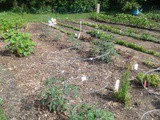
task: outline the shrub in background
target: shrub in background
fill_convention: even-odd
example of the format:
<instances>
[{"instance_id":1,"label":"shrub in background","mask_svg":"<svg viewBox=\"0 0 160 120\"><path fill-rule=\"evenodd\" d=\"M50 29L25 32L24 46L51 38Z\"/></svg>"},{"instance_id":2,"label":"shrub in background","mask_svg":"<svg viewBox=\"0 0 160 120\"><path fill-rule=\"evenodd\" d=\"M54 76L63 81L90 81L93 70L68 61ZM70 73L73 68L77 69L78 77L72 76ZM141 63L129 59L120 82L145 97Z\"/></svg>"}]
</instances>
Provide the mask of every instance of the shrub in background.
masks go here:
<instances>
[{"instance_id":1,"label":"shrub in background","mask_svg":"<svg viewBox=\"0 0 160 120\"><path fill-rule=\"evenodd\" d=\"M97 0L88 0L90 1L86 0L76 0L72 3L71 4L70 8L71 12L78 13L90 12L94 10L95 10L97 4Z\"/></svg>"}]
</instances>

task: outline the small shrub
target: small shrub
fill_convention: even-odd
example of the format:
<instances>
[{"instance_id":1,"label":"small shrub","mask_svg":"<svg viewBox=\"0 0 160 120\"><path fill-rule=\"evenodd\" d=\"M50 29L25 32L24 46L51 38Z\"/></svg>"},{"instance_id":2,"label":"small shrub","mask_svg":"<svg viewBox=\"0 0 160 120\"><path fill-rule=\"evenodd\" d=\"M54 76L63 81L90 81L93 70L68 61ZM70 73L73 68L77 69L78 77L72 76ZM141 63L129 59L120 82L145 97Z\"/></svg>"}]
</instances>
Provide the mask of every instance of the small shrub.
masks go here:
<instances>
[{"instance_id":1,"label":"small shrub","mask_svg":"<svg viewBox=\"0 0 160 120\"><path fill-rule=\"evenodd\" d=\"M34 42L31 41L30 36L30 35L25 33L21 33L17 31L13 30L9 30L8 32L2 34L2 38L5 40L3 41L9 44L6 47L6 49L15 54L21 57L22 57L29 55L33 50L33 46L35 45Z\"/></svg>"},{"instance_id":2,"label":"small shrub","mask_svg":"<svg viewBox=\"0 0 160 120\"><path fill-rule=\"evenodd\" d=\"M112 113L102 110L96 109L91 106L87 104L83 104L81 105L76 109L75 109L77 106L70 111L70 120L99 120L97 119L102 120L114 120L114 115Z\"/></svg>"},{"instance_id":3,"label":"small shrub","mask_svg":"<svg viewBox=\"0 0 160 120\"><path fill-rule=\"evenodd\" d=\"M115 92L115 98L120 101L124 103L126 107L129 103L130 99L129 88L130 90L130 84L129 80L128 80L130 75L130 71L128 70L122 75L121 82L121 87L119 91L117 92Z\"/></svg>"},{"instance_id":4,"label":"small shrub","mask_svg":"<svg viewBox=\"0 0 160 120\"><path fill-rule=\"evenodd\" d=\"M151 85L149 86L155 87L159 87L160 89L160 77L156 74L152 74L150 75L142 73L140 73L137 75L137 79L140 84L144 82L145 81Z\"/></svg>"},{"instance_id":5,"label":"small shrub","mask_svg":"<svg viewBox=\"0 0 160 120\"><path fill-rule=\"evenodd\" d=\"M66 111L68 107L68 106L67 102L68 104L67 96L69 96L71 100L72 96L73 98L73 99L77 97L79 95L77 91L78 89L79 88L73 85L67 84L63 84L64 78L51 78L53 79L49 79L45 82L44 86L45 84L45 90L43 90L41 95L42 101L43 106L48 107L51 112L55 111L58 114L62 113Z\"/></svg>"},{"instance_id":6,"label":"small shrub","mask_svg":"<svg viewBox=\"0 0 160 120\"><path fill-rule=\"evenodd\" d=\"M116 52L114 42L114 38L112 34L107 36L104 32L100 31L99 31L95 30L97 31L93 31L87 32L92 36L96 36L94 37L102 39L101 41L97 42L97 45L95 46L96 45L92 46L93 55L94 54L98 54L99 56L103 56L102 59L107 63L109 63L111 61L111 57L116 55Z\"/></svg>"}]
</instances>

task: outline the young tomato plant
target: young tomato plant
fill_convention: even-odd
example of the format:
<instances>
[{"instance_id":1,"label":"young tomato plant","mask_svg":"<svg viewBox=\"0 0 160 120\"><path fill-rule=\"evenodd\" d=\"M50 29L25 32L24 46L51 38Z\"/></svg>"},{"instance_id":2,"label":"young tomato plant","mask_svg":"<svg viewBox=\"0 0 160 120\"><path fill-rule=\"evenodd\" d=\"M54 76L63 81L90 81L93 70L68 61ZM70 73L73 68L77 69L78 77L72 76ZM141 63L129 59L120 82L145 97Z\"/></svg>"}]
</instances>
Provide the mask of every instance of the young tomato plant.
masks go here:
<instances>
[{"instance_id":1,"label":"young tomato plant","mask_svg":"<svg viewBox=\"0 0 160 120\"><path fill-rule=\"evenodd\" d=\"M114 120L114 115L112 113L102 110L93 108L91 105L83 103L82 105L77 105L72 109L70 111L70 120Z\"/></svg>"},{"instance_id":2,"label":"young tomato plant","mask_svg":"<svg viewBox=\"0 0 160 120\"><path fill-rule=\"evenodd\" d=\"M92 36L93 36L97 38L99 38L102 40L96 43L98 44L94 45L93 44L92 50L94 54L98 54L99 56L103 56L102 59L107 63L109 63L111 61L111 57L116 55L116 52L114 42L114 38L112 34L108 36L107 37L105 33L101 31L96 30L94 31L90 31L87 33L91 35Z\"/></svg>"},{"instance_id":3,"label":"young tomato plant","mask_svg":"<svg viewBox=\"0 0 160 120\"><path fill-rule=\"evenodd\" d=\"M21 33L18 31L13 30L9 30L7 33L3 33L2 36L2 37L4 40L4 42L8 43L6 47L6 49L15 54L19 56L20 57L28 56L33 50L33 46L35 46L35 43L30 39L30 35L29 34Z\"/></svg>"},{"instance_id":4,"label":"young tomato plant","mask_svg":"<svg viewBox=\"0 0 160 120\"><path fill-rule=\"evenodd\" d=\"M48 108L51 112L55 111L58 115L59 114L63 113L69 108L67 103L69 102L69 99L77 99L75 98L79 96L78 89L78 87L73 85L72 85L65 83L67 84L62 83L64 82L64 78L50 78L52 79L47 79L44 85L45 85L45 89L43 90L41 95L42 103L43 106Z\"/></svg>"}]
</instances>

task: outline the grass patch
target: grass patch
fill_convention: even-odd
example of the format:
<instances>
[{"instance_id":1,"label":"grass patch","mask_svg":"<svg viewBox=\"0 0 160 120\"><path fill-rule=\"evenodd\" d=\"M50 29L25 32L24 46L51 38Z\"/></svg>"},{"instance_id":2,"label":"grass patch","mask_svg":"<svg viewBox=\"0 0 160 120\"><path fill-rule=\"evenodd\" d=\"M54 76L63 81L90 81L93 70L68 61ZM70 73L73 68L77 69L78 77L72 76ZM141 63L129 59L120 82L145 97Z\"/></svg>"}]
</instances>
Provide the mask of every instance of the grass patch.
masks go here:
<instances>
[{"instance_id":1,"label":"grass patch","mask_svg":"<svg viewBox=\"0 0 160 120\"><path fill-rule=\"evenodd\" d=\"M3 101L0 97L0 120L8 120L6 116L5 117L4 112L2 108L1 107L1 106L3 102Z\"/></svg>"},{"instance_id":2,"label":"grass patch","mask_svg":"<svg viewBox=\"0 0 160 120\"><path fill-rule=\"evenodd\" d=\"M4 114L4 112L2 108L0 108L0 120L9 120L7 118Z\"/></svg>"},{"instance_id":3,"label":"grass patch","mask_svg":"<svg viewBox=\"0 0 160 120\"><path fill-rule=\"evenodd\" d=\"M47 22L49 19L53 17L53 18L60 19L69 19L67 18L75 20L78 19L86 19L90 17L92 13L88 13L76 14L77 13L73 14L65 14L53 13L50 13L46 14L24 14L23 17L24 21L27 22ZM8 19L13 18L19 17L21 15L11 12L0 12L0 18Z\"/></svg>"}]
</instances>

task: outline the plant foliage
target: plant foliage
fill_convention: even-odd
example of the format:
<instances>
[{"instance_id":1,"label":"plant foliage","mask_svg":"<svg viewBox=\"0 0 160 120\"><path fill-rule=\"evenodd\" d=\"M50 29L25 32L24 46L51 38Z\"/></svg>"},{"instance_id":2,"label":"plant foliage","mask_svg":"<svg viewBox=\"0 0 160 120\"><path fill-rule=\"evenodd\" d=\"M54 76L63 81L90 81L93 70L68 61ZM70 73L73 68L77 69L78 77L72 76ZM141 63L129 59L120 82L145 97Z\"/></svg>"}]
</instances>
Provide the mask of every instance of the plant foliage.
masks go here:
<instances>
[{"instance_id":1,"label":"plant foliage","mask_svg":"<svg viewBox=\"0 0 160 120\"><path fill-rule=\"evenodd\" d=\"M160 89L160 77L156 74L152 74L150 75L142 73L140 73L137 75L137 79L140 84L144 82L145 80L146 82L146 83L153 87L159 87Z\"/></svg>"},{"instance_id":2,"label":"plant foliage","mask_svg":"<svg viewBox=\"0 0 160 120\"><path fill-rule=\"evenodd\" d=\"M117 92L115 92L115 98L120 101L122 102L127 106L129 103L131 97L130 96L129 90L130 88L130 82L129 81L130 71L129 70L125 71L126 72L122 75L121 80L121 86L119 91Z\"/></svg>"},{"instance_id":3,"label":"plant foliage","mask_svg":"<svg viewBox=\"0 0 160 120\"><path fill-rule=\"evenodd\" d=\"M25 33L21 33L18 31L13 30L9 30L8 32L2 34L2 37L5 43L7 43L6 49L17 55L21 57L28 56L32 51L33 53L33 46L35 46L35 43L30 39L30 35Z\"/></svg>"}]
</instances>

